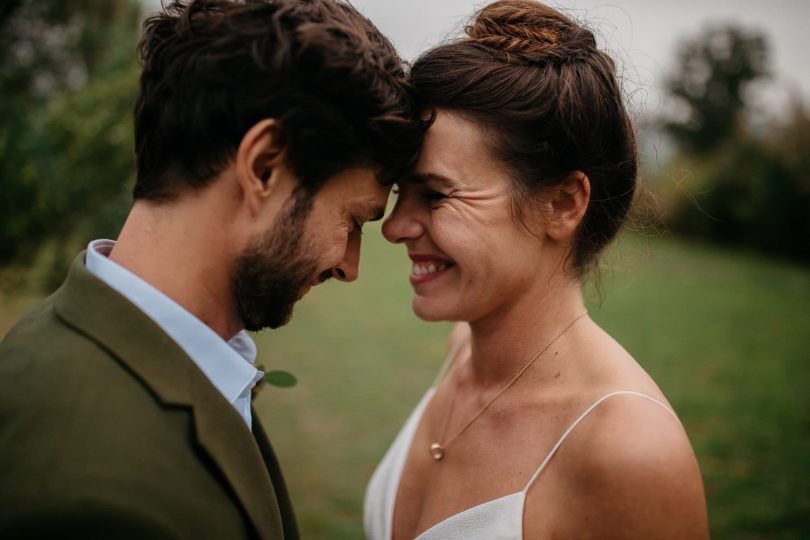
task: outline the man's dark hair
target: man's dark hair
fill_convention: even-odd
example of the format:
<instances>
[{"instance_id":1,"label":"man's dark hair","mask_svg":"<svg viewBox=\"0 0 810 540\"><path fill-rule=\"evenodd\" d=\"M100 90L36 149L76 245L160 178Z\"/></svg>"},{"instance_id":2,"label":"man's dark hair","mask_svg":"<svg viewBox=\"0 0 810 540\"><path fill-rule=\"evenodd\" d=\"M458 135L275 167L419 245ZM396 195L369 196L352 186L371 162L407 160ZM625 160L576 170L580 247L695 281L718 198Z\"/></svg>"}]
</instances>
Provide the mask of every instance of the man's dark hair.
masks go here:
<instances>
[{"instance_id":1,"label":"man's dark hair","mask_svg":"<svg viewBox=\"0 0 810 540\"><path fill-rule=\"evenodd\" d=\"M135 139L137 159L137 180L134 190L135 199L170 200L186 189L201 187L229 165L246 131L265 118L275 118L287 160L306 191L313 193L331 176L350 167L362 165L382 168L382 180L391 182L414 162L423 133L404 66L391 43L348 3L338 0L196 0L175 2L144 22L144 33L138 48L143 68L135 111Z\"/></svg>"}]
</instances>

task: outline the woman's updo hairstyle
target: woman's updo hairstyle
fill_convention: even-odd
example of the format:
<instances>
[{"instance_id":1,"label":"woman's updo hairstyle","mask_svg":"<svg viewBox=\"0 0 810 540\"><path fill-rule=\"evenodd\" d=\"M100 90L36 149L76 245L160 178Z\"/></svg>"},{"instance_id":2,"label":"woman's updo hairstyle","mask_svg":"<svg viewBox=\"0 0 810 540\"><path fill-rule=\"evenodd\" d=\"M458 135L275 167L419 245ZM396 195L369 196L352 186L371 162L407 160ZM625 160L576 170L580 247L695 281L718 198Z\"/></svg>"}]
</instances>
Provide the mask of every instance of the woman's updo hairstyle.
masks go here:
<instances>
[{"instance_id":1,"label":"woman's updo hairstyle","mask_svg":"<svg viewBox=\"0 0 810 540\"><path fill-rule=\"evenodd\" d=\"M570 260L580 276L595 260L596 256L614 237L627 217L636 187L637 157L632 124L624 106L614 63L608 55L598 49L592 33L556 10L532 0L501 0L484 7L466 29L466 36L423 53L413 66L412 77L420 93L423 110L446 109L463 115L480 124L488 133L495 157L511 169L515 181L514 192L518 209L530 197L562 183L576 170L588 175L591 185L590 205L577 232Z\"/></svg>"}]
</instances>

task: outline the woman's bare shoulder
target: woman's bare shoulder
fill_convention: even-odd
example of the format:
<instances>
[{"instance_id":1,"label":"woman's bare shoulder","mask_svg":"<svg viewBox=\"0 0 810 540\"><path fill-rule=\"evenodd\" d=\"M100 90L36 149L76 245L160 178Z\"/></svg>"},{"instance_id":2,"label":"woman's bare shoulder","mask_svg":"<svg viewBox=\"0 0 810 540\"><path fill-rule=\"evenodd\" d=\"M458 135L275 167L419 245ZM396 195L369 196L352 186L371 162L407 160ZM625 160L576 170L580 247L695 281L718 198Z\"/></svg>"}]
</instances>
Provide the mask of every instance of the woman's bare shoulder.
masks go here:
<instances>
[{"instance_id":1,"label":"woman's bare shoulder","mask_svg":"<svg viewBox=\"0 0 810 540\"><path fill-rule=\"evenodd\" d=\"M684 429L668 408L637 394L624 393L611 396L599 404L577 427L559 450L554 466L566 481L555 483L568 503L555 517L555 527L562 536L589 537L588 531L601 538L709 538L703 484L695 456Z\"/></svg>"}]
</instances>

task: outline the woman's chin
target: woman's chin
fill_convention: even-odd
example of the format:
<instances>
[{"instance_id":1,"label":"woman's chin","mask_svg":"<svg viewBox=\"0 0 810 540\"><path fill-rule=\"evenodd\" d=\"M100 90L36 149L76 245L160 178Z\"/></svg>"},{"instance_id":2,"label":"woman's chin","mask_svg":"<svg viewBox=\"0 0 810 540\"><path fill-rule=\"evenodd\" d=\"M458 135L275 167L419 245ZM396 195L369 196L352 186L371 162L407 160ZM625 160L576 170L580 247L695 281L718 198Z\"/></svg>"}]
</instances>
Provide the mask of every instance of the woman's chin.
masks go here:
<instances>
[{"instance_id":1,"label":"woman's chin","mask_svg":"<svg viewBox=\"0 0 810 540\"><path fill-rule=\"evenodd\" d=\"M418 296L414 296L412 303L412 308L417 317L427 322L451 321L457 320L457 315L445 306L433 299Z\"/></svg>"}]
</instances>

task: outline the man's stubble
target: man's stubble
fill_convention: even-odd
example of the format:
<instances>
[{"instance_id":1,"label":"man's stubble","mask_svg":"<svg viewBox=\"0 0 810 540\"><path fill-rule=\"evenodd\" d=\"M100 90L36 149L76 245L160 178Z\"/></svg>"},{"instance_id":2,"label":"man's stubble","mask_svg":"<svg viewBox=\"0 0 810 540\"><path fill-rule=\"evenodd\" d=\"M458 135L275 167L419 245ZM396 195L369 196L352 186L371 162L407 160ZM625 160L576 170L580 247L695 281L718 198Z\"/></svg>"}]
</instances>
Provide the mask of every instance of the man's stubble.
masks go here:
<instances>
[{"instance_id":1,"label":"man's stubble","mask_svg":"<svg viewBox=\"0 0 810 540\"><path fill-rule=\"evenodd\" d=\"M315 282L320 282L331 276L331 271L325 271L321 276L317 276L318 268L317 254L304 235L307 218L312 209L315 194L302 190L296 190L290 197L268 231L253 238L238 260L232 281L232 292L237 315L246 330L257 331L266 328L276 329L290 321L294 306L304 289Z\"/></svg>"}]
</instances>

